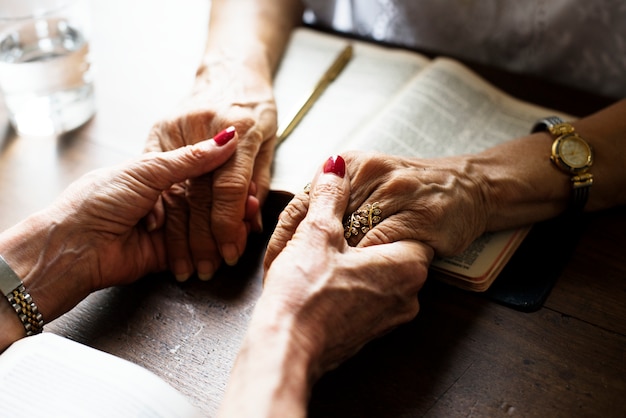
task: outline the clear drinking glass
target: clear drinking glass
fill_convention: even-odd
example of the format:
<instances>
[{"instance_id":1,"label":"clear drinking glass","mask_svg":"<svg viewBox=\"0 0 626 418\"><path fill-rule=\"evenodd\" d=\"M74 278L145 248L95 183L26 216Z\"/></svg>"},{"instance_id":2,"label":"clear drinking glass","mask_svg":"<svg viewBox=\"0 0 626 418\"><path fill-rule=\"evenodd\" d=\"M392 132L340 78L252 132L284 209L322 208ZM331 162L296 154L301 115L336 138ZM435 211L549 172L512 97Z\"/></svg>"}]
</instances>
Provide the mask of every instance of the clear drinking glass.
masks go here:
<instances>
[{"instance_id":1,"label":"clear drinking glass","mask_svg":"<svg viewBox=\"0 0 626 418\"><path fill-rule=\"evenodd\" d=\"M95 106L92 67L89 50L89 13L87 0L0 0L0 87L12 125L20 135L35 136L56 136L77 128L90 119L95 111Z\"/></svg>"}]
</instances>

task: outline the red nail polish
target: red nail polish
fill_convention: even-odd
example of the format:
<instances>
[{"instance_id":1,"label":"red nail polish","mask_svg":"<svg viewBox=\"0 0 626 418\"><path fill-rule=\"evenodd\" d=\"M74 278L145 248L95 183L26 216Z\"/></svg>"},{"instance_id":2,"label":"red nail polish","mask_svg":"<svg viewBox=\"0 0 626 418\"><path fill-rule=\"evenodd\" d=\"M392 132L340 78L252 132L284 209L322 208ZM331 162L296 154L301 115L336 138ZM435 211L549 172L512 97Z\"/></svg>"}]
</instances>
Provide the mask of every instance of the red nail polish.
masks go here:
<instances>
[{"instance_id":1,"label":"red nail polish","mask_svg":"<svg viewBox=\"0 0 626 418\"><path fill-rule=\"evenodd\" d=\"M324 173L333 173L338 176L342 178L344 177L346 168L345 161L342 157L337 155L338 156L332 156L328 159L324 165L323 169Z\"/></svg>"},{"instance_id":2,"label":"red nail polish","mask_svg":"<svg viewBox=\"0 0 626 418\"><path fill-rule=\"evenodd\" d=\"M234 138L236 130L234 126L231 126L216 134L213 139L218 146L222 146L229 142L232 138Z\"/></svg>"}]
</instances>

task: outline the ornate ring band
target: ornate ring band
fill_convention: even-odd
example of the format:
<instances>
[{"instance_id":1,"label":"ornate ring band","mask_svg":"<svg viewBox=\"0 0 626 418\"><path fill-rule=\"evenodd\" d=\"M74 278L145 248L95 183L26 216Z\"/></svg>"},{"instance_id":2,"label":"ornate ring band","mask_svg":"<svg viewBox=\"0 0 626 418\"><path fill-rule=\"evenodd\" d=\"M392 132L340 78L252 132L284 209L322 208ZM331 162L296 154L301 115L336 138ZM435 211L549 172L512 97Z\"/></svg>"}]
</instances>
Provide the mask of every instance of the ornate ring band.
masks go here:
<instances>
[{"instance_id":1,"label":"ornate ring band","mask_svg":"<svg viewBox=\"0 0 626 418\"><path fill-rule=\"evenodd\" d=\"M380 222L382 218L381 217L382 211L379 207L377 202L374 203L365 205L365 207L353 212L344 224L344 237L348 239L353 236L357 236L359 232L364 235Z\"/></svg>"}]
</instances>

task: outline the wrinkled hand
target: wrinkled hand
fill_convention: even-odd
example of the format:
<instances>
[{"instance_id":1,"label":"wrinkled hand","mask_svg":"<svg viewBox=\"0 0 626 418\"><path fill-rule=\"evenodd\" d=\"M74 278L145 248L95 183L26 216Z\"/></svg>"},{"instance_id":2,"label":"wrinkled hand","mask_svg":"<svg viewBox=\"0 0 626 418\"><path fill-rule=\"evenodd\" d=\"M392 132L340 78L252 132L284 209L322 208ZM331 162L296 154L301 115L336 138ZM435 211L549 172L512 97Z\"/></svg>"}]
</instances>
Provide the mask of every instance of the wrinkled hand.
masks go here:
<instances>
[{"instance_id":1,"label":"wrinkled hand","mask_svg":"<svg viewBox=\"0 0 626 418\"><path fill-rule=\"evenodd\" d=\"M87 174L69 186L53 204L40 215L44 219L41 223L47 232L45 247L38 257L41 262L45 262L47 271L34 280L51 282L41 284L48 290L38 297L41 309L49 320L68 310L92 291L110 286L128 283L151 272L160 271L167 269L166 247L163 232L149 215L162 192L170 189L173 185L211 172L227 161L237 148L237 137L221 146L210 140L168 152L148 153L123 165L108 169L100 169Z\"/></svg>"},{"instance_id":2,"label":"wrinkled hand","mask_svg":"<svg viewBox=\"0 0 626 418\"><path fill-rule=\"evenodd\" d=\"M377 201L382 213L382 220L364 235L361 231L348 239L350 245L362 247L408 239L422 242L433 248L437 254L442 256L460 253L476 238L485 231L489 204L484 192L487 182L471 170L471 160L466 156L432 159L412 159L376 153L358 152L348 152L344 154L351 181L351 197L344 216L344 221L348 220L351 213ZM295 196L285 210L282 219L274 234L283 237L275 247L269 248L268 263L281 251L279 243L284 243L307 213L310 197L302 193Z\"/></svg>"},{"instance_id":3,"label":"wrinkled hand","mask_svg":"<svg viewBox=\"0 0 626 418\"><path fill-rule=\"evenodd\" d=\"M347 174L344 178L330 174L319 174L313 182L307 214L291 235L280 234L292 228L284 226L294 219L284 212L279 219L277 232L271 238L265 263L266 273L264 290L255 312L257 317L292 318L294 337L298 344L315 359L315 378L355 353L366 343L414 317L419 309L417 294L426 279L428 266L433 256L432 248L415 241L403 240L387 244L357 248L349 246L344 237L342 221L350 195L350 187Z\"/></svg>"},{"instance_id":4,"label":"wrinkled hand","mask_svg":"<svg viewBox=\"0 0 626 418\"><path fill-rule=\"evenodd\" d=\"M248 232L262 229L260 208L269 190L270 167L273 156L277 120L275 104L271 84L252 70L240 64L216 63L198 74L193 93L182 105L174 116L155 124L149 135L146 147L147 151L167 151L211 137L221 130L232 125L236 127L240 137L239 146L232 159L211 174L189 181L179 183L163 196L163 205L155 206L155 217L160 218L166 216L167 247L170 267L179 281L186 280L195 270L201 279L210 279L224 259L228 265L235 264L245 249Z\"/></svg>"}]
</instances>

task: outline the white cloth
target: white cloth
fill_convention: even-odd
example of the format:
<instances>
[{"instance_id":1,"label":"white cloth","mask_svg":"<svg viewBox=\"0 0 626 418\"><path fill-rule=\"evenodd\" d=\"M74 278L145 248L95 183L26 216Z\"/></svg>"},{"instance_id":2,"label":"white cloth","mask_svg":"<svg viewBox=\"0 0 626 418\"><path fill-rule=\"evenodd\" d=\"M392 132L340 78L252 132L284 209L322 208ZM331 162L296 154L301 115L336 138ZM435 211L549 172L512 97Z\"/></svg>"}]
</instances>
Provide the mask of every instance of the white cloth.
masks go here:
<instances>
[{"instance_id":1,"label":"white cloth","mask_svg":"<svg viewBox=\"0 0 626 418\"><path fill-rule=\"evenodd\" d=\"M614 98L626 97L626 2L622 0L359 0L305 0L315 23L375 40L503 68L510 71L538 76L562 84Z\"/></svg>"}]
</instances>

